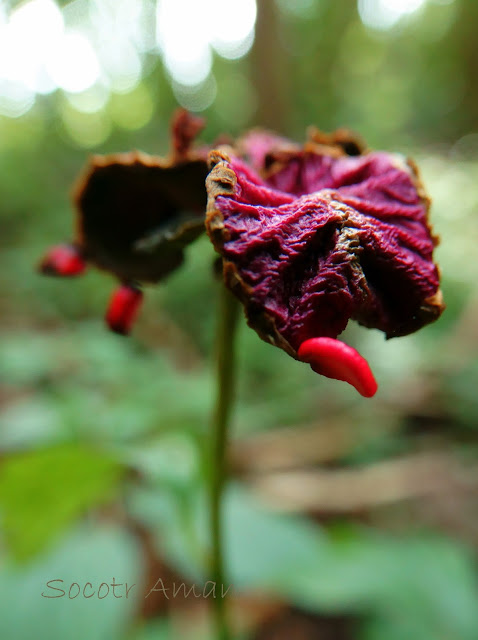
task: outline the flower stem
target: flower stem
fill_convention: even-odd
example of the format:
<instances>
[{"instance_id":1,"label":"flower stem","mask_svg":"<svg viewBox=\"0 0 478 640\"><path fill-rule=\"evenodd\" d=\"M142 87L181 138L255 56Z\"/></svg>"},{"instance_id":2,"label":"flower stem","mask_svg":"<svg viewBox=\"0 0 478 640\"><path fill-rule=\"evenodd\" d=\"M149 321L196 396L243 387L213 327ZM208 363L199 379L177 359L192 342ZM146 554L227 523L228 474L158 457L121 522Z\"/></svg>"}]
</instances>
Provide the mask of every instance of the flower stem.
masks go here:
<instances>
[{"instance_id":1,"label":"flower stem","mask_svg":"<svg viewBox=\"0 0 478 640\"><path fill-rule=\"evenodd\" d=\"M217 339L217 390L215 411L212 427L212 453L210 473L210 520L212 549L211 554L211 578L215 584L216 590L216 596L213 601L217 640L230 640L231 637L227 621L226 603L222 593L227 592L228 588L224 581L224 569L222 523L221 512L222 500L227 474L226 452L228 429L230 421L234 391L234 340L237 323L239 306L236 299L225 286L221 286L218 314Z\"/></svg>"}]
</instances>

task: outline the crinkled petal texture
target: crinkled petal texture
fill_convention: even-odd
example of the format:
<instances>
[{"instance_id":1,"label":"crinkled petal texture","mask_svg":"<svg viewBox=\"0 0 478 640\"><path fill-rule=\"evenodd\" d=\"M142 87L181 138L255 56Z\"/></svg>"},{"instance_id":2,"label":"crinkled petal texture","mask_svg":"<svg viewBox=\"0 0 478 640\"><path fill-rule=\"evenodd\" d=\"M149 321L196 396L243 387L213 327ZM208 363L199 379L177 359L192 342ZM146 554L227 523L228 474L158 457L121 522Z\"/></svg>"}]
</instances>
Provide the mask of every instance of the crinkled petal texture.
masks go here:
<instances>
[{"instance_id":1,"label":"crinkled petal texture","mask_svg":"<svg viewBox=\"0 0 478 640\"><path fill-rule=\"evenodd\" d=\"M327 146L320 145L302 150L275 151L275 162L264 164L265 178L261 177L240 160L219 150L210 154L211 171L207 180L208 196L207 230L216 248L223 256L226 283L244 303L249 322L262 338L279 346L295 357L302 343L317 336L337 338L351 318L366 326L381 329L389 337L409 334L437 318L442 310L438 271L431 258L435 242L427 222L428 201L419 182L415 167L400 156L379 152L350 156L336 144L332 155Z\"/></svg>"},{"instance_id":2,"label":"crinkled petal texture","mask_svg":"<svg viewBox=\"0 0 478 640\"><path fill-rule=\"evenodd\" d=\"M240 156L244 158L250 166L269 177L268 182L273 185L276 181L271 175L279 173L283 179L287 176L299 179L298 184L287 190L296 194L301 189L300 178L303 174L306 179L311 167L318 162L324 167L335 158L343 156L357 156L366 152L366 146L361 137L347 129L343 128L329 134L323 132L311 126L308 131L308 140L303 148L298 144L288 140L270 131L259 129L252 129L237 141L236 146ZM310 192L306 189L304 193Z\"/></svg>"}]
</instances>

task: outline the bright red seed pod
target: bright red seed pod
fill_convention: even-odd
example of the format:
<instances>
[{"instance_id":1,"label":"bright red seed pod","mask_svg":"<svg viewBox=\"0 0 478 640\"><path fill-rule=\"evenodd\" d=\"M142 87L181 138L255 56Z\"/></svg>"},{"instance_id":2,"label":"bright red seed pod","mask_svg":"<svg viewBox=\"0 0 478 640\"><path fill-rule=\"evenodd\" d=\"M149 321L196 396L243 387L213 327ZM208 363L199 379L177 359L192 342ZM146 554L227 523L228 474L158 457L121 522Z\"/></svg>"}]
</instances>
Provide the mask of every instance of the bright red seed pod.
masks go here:
<instances>
[{"instance_id":1,"label":"bright red seed pod","mask_svg":"<svg viewBox=\"0 0 478 640\"><path fill-rule=\"evenodd\" d=\"M312 369L317 373L327 377L347 382L353 386L363 397L371 397L375 395L378 387L375 379L367 361L353 348L338 340L326 337L307 339L299 348L297 354L300 360L309 363Z\"/></svg>"},{"instance_id":2,"label":"bright red seed pod","mask_svg":"<svg viewBox=\"0 0 478 640\"><path fill-rule=\"evenodd\" d=\"M142 292L136 286L123 284L113 292L105 317L106 324L112 331L121 335L129 335L138 313L142 302L143 296Z\"/></svg>"},{"instance_id":3,"label":"bright red seed pod","mask_svg":"<svg viewBox=\"0 0 478 640\"><path fill-rule=\"evenodd\" d=\"M68 244L63 244L52 247L44 257L40 263L39 268L40 272L46 275L61 277L73 277L81 275L86 271L87 264L82 255L80 250L76 246Z\"/></svg>"}]
</instances>

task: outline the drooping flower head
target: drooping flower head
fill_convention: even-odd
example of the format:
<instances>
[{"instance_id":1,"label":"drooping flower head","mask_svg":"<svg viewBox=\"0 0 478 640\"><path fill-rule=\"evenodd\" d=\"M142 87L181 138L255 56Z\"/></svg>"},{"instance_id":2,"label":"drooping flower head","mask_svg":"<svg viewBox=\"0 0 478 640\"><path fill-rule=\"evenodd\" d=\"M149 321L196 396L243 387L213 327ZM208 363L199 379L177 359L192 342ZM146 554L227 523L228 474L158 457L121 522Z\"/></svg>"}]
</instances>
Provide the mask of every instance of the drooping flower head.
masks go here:
<instances>
[{"instance_id":1,"label":"drooping flower head","mask_svg":"<svg viewBox=\"0 0 478 640\"><path fill-rule=\"evenodd\" d=\"M280 347L295 358L308 361L317 372L351 382L364 396L375 394L376 384L366 363L356 351L335 340L352 318L365 326L382 330L388 338L409 334L437 318L443 310L438 271L431 256L437 241L428 224L429 201L421 184L415 165L401 156L382 152L365 152L363 143L343 130L328 136L315 131L303 149L271 134L251 133L240 145L248 154L253 169L231 150L210 152L211 172L206 180L209 198L206 226L214 245L224 258L225 283L243 302L249 323L263 339Z\"/></svg>"},{"instance_id":2,"label":"drooping flower head","mask_svg":"<svg viewBox=\"0 0 478 640\"><path fill-rule=\"evenodd\" d=\"M74 243L54 247L41 262L41 271L51 275L72 276L83 274L88 262L113 274L122 284L113 294L106 316L107 325L118 333L128 334L142 300L141 283L158 282L183 262L184 248L204 230L204 215L207 201L206 230L222 258L225 283L244 305L248 322L263 339L283 349L294 358L307 362L320 374L349 382L364 396L372 397L378 387L365 359L353 348L336 339L352 319L367 327L381 329L388 338L409 334L438 318L443 309L438 270L433 261L434 238L428 223L429 202L414 163L397 154L368 151L362 139L343 128L329 135L313 129L304 147L270 132L255 129L229 147L193 147L194 140L204 121L180 109L173 118L171 153L166 159L137 152L93 157L74 190L74 203L77 214L77 231Z\"/></svg>"}]
</instances>

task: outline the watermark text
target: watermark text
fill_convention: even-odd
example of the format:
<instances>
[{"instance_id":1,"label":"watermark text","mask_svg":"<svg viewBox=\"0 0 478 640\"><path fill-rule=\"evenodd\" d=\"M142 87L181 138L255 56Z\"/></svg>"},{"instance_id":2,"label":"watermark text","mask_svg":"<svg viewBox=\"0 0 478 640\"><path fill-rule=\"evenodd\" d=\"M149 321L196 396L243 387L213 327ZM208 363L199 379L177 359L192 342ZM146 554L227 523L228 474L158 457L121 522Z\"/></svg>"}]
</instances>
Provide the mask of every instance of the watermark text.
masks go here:
<instances>
[{"instance_id":1,"label":"watermark text","mask_svg":"<svg viewBox=\"0 0 478 640\"><path fill-rule=\"evenodd\" d=\"M46 582L45 589L41 592L42 597L51 599L66 598L72 600L77 598L86 599L94 598L101 600L107 598L128 599L133 589L138 588L135 583L131 584L118 582L113 577L111 582L66 582L60 578L52 579ZM224 598L231 589L230 585L219 584L213 581L206 581L203 585L180 583L173 582L169 587L162 578L158 578L155 583L144 595L145 600L154 593L162 593L166 599L180 598L184 599L193 598Z\"/></svg>"}]
</instances>

